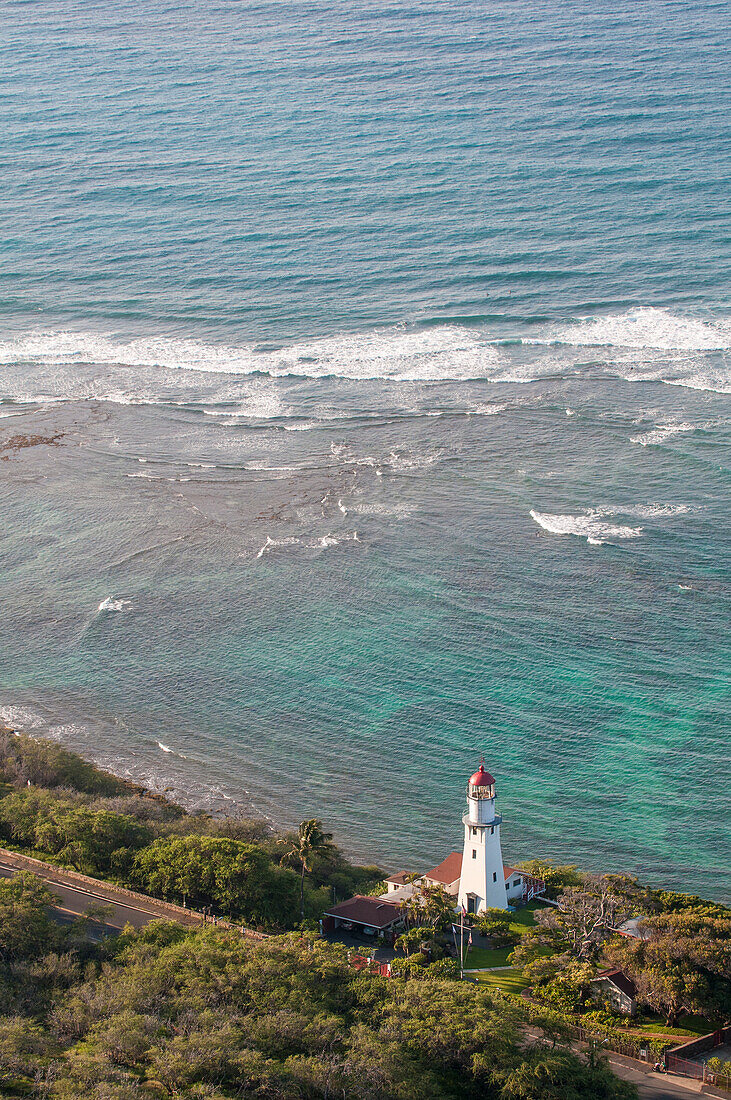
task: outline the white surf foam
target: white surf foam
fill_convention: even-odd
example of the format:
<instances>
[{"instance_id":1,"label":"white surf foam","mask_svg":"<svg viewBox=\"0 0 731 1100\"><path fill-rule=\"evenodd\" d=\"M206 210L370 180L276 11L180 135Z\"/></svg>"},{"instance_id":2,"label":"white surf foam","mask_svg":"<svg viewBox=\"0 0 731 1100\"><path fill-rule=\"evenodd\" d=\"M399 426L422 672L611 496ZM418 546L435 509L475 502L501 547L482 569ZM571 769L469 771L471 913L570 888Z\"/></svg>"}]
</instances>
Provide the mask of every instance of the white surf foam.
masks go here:
<instances>
[{"instance_id":1,"label":"white surf foam","mask_svg":"<svg viewBox=\"0 0 731 1100\"><path fill-rule=\"evenodd\" d=\"M329 549L350 542L361 543L357 531L353 531L352 534L345 534L335 535L329 532L325 535L314 538L308 538L291 536L280 539L273 539L267 536L264 544L257 553L256 558L261 559L264 555L280 549L287 550L299 546L309 549Z\"/></svg>"},{"instance_id":2,"label":"white surf foam","mask_svg":"<svg viewBox=\"0 0 731 1100\"><path fill-rule=\"evenodd\" d=\"M98 613L109 612L117 612L124 611L126 607L131 606L132 601L128 599L117 599L110 597L108 597L99 604L97 610Z\"/></svg>"},{"instance_id":3,"label":"white surf foam","mask_svg":"<svg viewBox=\"0 0 731 1100\"><path fill-rule=\"evenodd\" d=\"M352 535L347 535L335 536L329 533L319 539L319 548L326 549L337 546L345 542L360 542L357 531L353 531Z\"/></svg>"},{"instance_id":4,"label":"white surf foam","mask_svg":"<svg viewBox=\"0 0 731 1100\"><path fill-rule=\"evenodd\" d=\"M695 351L723 351L731 348L731 320L717 319L713 321L675 315L668 310L651 307L637 307L619 314L600 317L586 317L572 324L553 329L549 337L553 342L569 344L573 346ZM525 344L545 341L526 340Z\"/></svg>"},{"instance_id":5,"label":"white surf foam","mask_svg":"<svg viewBox=\"0 0 731 1100\"><path fill-rule=\"evenodd\" d=\"M254 345L215 345L198 341L162 337L130 339L87 332L34 331L0 343L0 364L27 362L52 366L75 364L158 368L239 375L262 373L273 377L296 376L315 378L334 376L349 379L378 379L402 381L429 381L488 377L501 360L500 352L477 333L459 326L447 325L423 331L408 331L401 327L334 336L265 351ZM244 407L239 414L271 416L270 409ZM119 401L135 395L116 394L112 399Z\"/></svg>"},{"instance_id":6,"label":"white surf foam","mask_svg":"<svg viewBox=\"0 0 731 1100\"><path fill-rule=\"evenodd\" d=\"M277 540L267 536L264 544L258 552L256 556L258 560L271 551L276 549L289 547L299 545L302 541L297 537L289 537Z\"/></svg>"},{"instance_id":7,"label":"white surf foam","mask_svg":"<svg viewBox=\"0 0 731 1100\"><path fill-rule=\"evenodd\" d=\"M23 732L40 729L44 727L45 723L42 717L27 708L19 706L4 705L0 707L0 718L9 728L17 729Z\"/></svg>"},{"instance_id":8,"label":"white surf foam","mask_svg":"<svg viewBox=\"0 0 731 1100\"><path fill-rule=\"evenodd\" d=\"M677 423L675 424L659 425L658 427L646 433L631 437L630 441L642 446L659 445L663 443L668 439L678 434L695 431L695 425L684 423Z\"/></svg>"},{"instance_id":9,"label":"white surf foam","mask_svg":"<svg viewBox=\"0 0 731 1100\"><path fill-rule=\"evenodd\" d=\"M692 509L688 505L679 503L665 504L658 504L637 505L602 511L603 515L627 515L650 520L652 519L670 517L689 513Z\"/></svg>"},{"instance_id":10,"label":"white surf foam","mask_svg":"<svg viewBox=\"0 0 731 1100\"><path fill-rule=\"evenodd\" d=\"M627 539L641 537L644 528L605 522L605 513L597 510L590 510L582 515L542 513L531 509L530 514L534 521L545 530L555 535L573 535L583 537L592 545L600 545L604 539Z\"/></svg>"}]
</instances>

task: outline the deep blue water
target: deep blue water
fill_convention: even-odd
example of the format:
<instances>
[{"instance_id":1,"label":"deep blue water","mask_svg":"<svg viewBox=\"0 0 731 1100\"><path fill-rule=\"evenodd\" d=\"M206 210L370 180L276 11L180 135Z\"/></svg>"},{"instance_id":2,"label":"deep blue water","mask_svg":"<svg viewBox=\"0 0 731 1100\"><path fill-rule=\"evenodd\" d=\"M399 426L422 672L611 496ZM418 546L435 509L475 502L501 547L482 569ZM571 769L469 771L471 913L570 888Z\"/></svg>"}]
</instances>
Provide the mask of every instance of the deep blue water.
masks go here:
<instances>
[{"instance_id":1,"label":"deep blue water","mask_svg":"<svg viewBox=\"0 0 731 1100\"><path fill-rule=\"evenodd\" d=\"M729 6L725 3L432 3L62 2L0 2L0 713L20 727L53 735L108 765L215 809L230 800L287 825L318 813L355 855L420 869L461 843L462 786L482 752L498 781L508 858L547 855L720 897L731 893L728 859L729 565Z\"/></svg>"}]
</instances>

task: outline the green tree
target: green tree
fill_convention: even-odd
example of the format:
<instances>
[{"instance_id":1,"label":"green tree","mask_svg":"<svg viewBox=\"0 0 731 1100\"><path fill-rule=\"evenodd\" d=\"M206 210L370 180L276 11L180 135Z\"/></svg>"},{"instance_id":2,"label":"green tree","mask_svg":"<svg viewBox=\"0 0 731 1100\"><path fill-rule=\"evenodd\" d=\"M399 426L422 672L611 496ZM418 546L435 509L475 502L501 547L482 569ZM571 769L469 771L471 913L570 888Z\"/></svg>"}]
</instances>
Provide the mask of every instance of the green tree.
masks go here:
<instances>
[{"instance_id":1,"label":"green tree","mask_svg":"<svg viewBox=\"0 0 731 1100\"><path fill-rule=\"evenodd\" d=\"M300 824L296 835L291 838L290 846L283 858L285 863L299 870L300 876L300 909L301 921L305 920L305 907L304 894L305 874L312 871L316 859L325 857L332 853L334 847L332 843L332 835L323 831L322 822L318 819L309 819Z\"/></svg>"},{"instance_id":2,"label":"green tree","mask_svg":"<svg viewBox=\"0 0 731 1100\"><path fill-rule=\"evenodd\" d=\"M51 892L34 874L20 873L9 879L0 879L0 960L7 963L34 957L49 949L56 939L55 927L47 910L58 900Z\"/></svg>"},{"instance_id":3,"label":"green tree","mask_svg":"<svg viewBox=\"0 0 731 1100\"><path fill-rule=\"evenodd\" d=\"M454 917L455 905L455 900L441 885L433 886L418 882L415 886L413 894L401 903L401 909L408 925L427 927L433 931L439 931Z\"/></svg>"},{"instance_id":4,"label":"green tree","mask_svg":"<svg viewBox=\"0 0 731 1100\"><path fill-rule=\"evenodd\" d=\"M0 1017L0 1086L4 1081L11 1083L19 1078L24 1079L24 1084L29 1085L35 1075L42 1071L48 1063L52 1055L58 1052L57 1045L37 1022L16 1015L15 1017Z\"/></svg>"},{"instance_id":5,"label":"green tree","mask_svg":"<svg viewBox=\"0 0 731 1100\"><path fill-rule=\"evenodd\" d=\"M548 896L552 898L556 897L569 887L577 887L582 885L584 877L575 865L565 865L555 864L552 860L538 859L532 859L517 864L518 869L524 870L541 879L545 882Z\"/></svg>"},{"instance_id":6,"label":"green tree","mask_svg":"<svg viewBox=\"0 0 731 1100\"><path fill-rule=\"evenodd\" d=\"M585 962L571 958L566 961L564 966L555 969L552 974L545 970L533 987L534 995L543 1002L563 1012L572 1013L580 1011L585 1004L589 989L589 985L594 974L594 968ZM540 967L541 960L537 960L525 973L532 980L536 980L536 968Z\"/></svg>"},{"instance_id":7,"label":"green tree","mask_svg":"<svg viewBox=\"0 0 731 1100\"><path fill-rule=\"evenodd\" d=\"M643 893L634 879L621 875L585 876L581 887L569 887L560 895L557 906L536 911L536 927L525 948L542 945L554 951L567 950L570 955L586 961L596 960L601 946L636 909L638 895Z\"/></svg>"},{"instance_id":8,"label":"green tree","mask_svg":"<svg viewBox=\"0 0 731 1100\"><path fill-rule=\"evenodd\" d=\"M20 844L52 853L84 872L92 874L109 871L115 864L115 855L138 849L152 841L151 829L130 816L105 809L93 809L77 799L60 798L48 791L32 789L13 792L0 801L0 827L5 834Z\"/></svg>"},{"instance_id":9,"label":"green tree","mask_svg":"<svg viewBox=\"0 0 731 1100\"><path fill-rule=\"evenodd\" d=\"M495 908L488 908L477 917L476 926L479 932L490 939L495 947L515 945L520 938L520 933L510 927L512 917L509 911Z\"/></svg>"},{"instance_id":10,"label":"green tree","mask_svg":"<svg viewBox=\"0 0 731 1100\"><path fill-rule=\"evenodd\" d=\"M656 1011L665 1013L667 1026L675 1026L682 1012L699 1012L721 1025L731 1016L731 917L709 917L695 908L659 914L642 922L643 939L624 937L615 941L608 950L610 960L630 974L638 988L638 999Z\"/></svg>"},{"instance_id":11,"label":"green tree","mask_svg":"<svg viewBox=\"0 0 731 1100\"><path fill-rule=\"evenodd\" d=\"M213 905L234 916L250 920L267 920L272 881L269 862L265 853L259 847L228 838L193 835L182 837L160 838L137 854L132 871L133 878L148 892L173 900L186 900L198 906Z\"/></svg>"}]
</instances>

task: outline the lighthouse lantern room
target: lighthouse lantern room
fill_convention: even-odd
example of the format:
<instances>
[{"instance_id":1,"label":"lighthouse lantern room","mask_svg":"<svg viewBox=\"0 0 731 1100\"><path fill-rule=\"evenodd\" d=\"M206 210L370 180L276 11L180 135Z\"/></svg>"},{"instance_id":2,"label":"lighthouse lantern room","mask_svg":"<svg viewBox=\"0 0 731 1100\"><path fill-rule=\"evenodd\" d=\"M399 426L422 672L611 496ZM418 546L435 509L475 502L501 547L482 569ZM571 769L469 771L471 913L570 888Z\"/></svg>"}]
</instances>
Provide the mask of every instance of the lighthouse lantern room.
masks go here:
<instances>
[{"instance_id":1,"label":"lighthouse lantern room","mask_svg":"<svg viewBox=\"0 0 731 1100\"><path fill-rule=\"evenodd\" d=\"M467 811L463 817L465 833L458 901L468 913L478 914L489 908L508 908L500 840L501 816L496 812L495 799L495 780L481 763L479 769L469 779L467 790Z\"/></svg>"}]
</instances>

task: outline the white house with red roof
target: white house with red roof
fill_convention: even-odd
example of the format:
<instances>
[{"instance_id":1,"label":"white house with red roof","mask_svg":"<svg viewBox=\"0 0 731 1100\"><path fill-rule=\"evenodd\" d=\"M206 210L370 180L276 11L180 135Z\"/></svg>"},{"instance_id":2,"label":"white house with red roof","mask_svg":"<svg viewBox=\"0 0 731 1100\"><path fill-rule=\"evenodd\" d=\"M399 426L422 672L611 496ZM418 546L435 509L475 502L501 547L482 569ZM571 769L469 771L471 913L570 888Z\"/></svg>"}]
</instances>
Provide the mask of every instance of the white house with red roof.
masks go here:
<instances>
[{"instance_id":1,"label":"white house with red roof","mask_svg":"<svg viewBox=\"0 0 731 1100\"><path fill-rule=\"evenodd\" d=\"M420 886L441 887L455 899L455 908L464 907L465 913L478 915L488 908L506 909L510 906L527 902L545 892L545 884L534 875L503 863L500 839L501 816L497 811L495 801L495 778L481 765L467 783L467 809L462 819L464 827L464 845L462 851L453 851L438 865L418 877L406 871L397 871L385 879L386 891L377 898L356 897L331 908L325 915L325 928L361 929L370 934L384 935L400 925L402 914L401 905L416 893Z\"/></svg>"},{"instance_id":2,"label":"white house with red roof","mask_svg":"<svg viewBox=\"0 0 731 1100\"><path fill-rule=\"evenodd\" d=\"M420 885L439 886L455 898L467 913L478 914L491 907L504 908L529 901L545 892L545 884L534 875L503 863L500 839L501 816L497 811L495 801L495 778L481 765L467 783L467 810L462 819L465 831L463 851L453 851L439 864L418 878L402 870L386 878L387 892L381 897L393 901L402 901L413 894Z\"/></svg>"}]
</instances>

